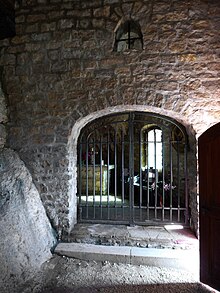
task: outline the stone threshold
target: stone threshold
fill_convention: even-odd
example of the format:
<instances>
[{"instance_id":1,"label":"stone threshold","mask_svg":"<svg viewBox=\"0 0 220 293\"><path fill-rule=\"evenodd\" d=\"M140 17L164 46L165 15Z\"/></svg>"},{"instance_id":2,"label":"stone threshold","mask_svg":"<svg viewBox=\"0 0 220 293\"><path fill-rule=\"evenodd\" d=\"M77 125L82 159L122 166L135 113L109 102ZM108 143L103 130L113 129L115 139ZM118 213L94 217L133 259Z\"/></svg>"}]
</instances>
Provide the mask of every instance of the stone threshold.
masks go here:
<instances>
[{"instance_id":1,"label":"stone threshold","mask_svg":"<svg viewBox=\"0 0 220 293\"><path fill-rule=\"evenodd\" d=\"M110 246L90 244L78 243L59 243L55 249L55 254L79 259L89 261L96 261L116 263L122 263L134 265L143 265L161 267L175 268L182 269L194 272L199 269L199 251L191 250L182 250L150 248L144 248L124 246Z\"/></svg>"},{"instance_id":2,"label":"stone threshold","mask_svg":"<svg viewBox=\"0 0 220 293\"><path fill-rule=\"evenodd\" d=\"M68 237L62 237L62 241L70 243L74 242L77 243L92 244L108 246L127 246L143 248L173 249L195 250L199 250L199 242L191 230L186 228L181 228L177 225L153 226L135 226L117 225L95 224L86 224L76 224ZM169 229L173 227L176 229Z\"/></svg>"}]
</instances>

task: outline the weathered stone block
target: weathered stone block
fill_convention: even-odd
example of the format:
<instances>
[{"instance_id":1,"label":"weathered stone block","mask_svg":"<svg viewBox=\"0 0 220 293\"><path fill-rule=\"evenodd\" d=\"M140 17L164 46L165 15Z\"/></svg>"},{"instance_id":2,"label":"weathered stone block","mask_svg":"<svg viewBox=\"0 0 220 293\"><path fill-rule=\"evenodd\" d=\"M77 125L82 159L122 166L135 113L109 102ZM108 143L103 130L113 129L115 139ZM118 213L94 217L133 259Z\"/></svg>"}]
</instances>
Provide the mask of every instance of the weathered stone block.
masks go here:
<instances>
[{"instance_id":1,"label":"weathered stone block","mask_svg":"<svg viewBox=\"0 0 220 293\"><path fill-rule=\"evenodd\" d=\"M5 100L5 96L3 92L1 86L1 82L0 85L0 123L6 123L8 119L7 118L7 112Z\"/></svg>"},{"instance_id":2,"label":"weathered stone block","mask_svg":"<svg viewBox=\"0 0 220 293\"><path fill-rule=\"evenodd\" d=\"M16 24L16 35L23 35L24 32L26 28L25 29L25 25L21 24Z\"/></svg>"},{"instance_id":3,"label":"weathered stone block","mask_svg":"<svg viewBox=\"0 0 220 293\"><path fill-rule=\"evenodd\" d=\"M78 25L80 29L86 29L90 27L91 27L91 23L90 19L81 19L83 20L79 20Z\"/></svg>"},{"instance_id":4,"label":"weathered stone block","mask_svg":"<svg viewBox=\"0 0 220 293\"><path fill-rule=\"evenodd\" d=\"M32 56L32 62L35 63L40 63L38 62L42 63L43 63L43 62L45 58L46 57L44 53L40 52L35 52L37 53L33 53Z\"/></svg>"},{"instance_id":5,"label":"weathered stone block","mask_svg":"<svg viewBox=\"0 0 220 293\"><path fill-rule=\"evenodd\" d=\"M53 23L43 23L41 26L41 32L54 31L56 28L56 22L51 22Z\"/></svg>"},{"instance_id":6,"label":"weathered stone block","mask_svg":"<svg viewBox=\"0 0 220 293\"><path fill-rule=\"evenodd\" d=\"M109 17L110 15L110 6L105 6L102 8L100 8L94 9L93 15L94 13L94 17Z\"/></svg>"},{"instance_id":7,"label":"weathered stone block","mask_svg":"<svg viewBox=\"0 0 220 293\"><path fill-rule=\"evenodd\" d=\"M45 33L41 33L39 34L35 33L31 34L31 39L34 41L40 41L38 42L43 41L48 41L52 38L51 37L50 33L46 32Z\"/></svg>"},{"instance_id":8,"label":"weathered stone block","mask_svg":"<svg viewBox=\"0 0 220 293\"><path fill-rule=\"evenodd\" d=\"M186 10L184 11L180 11L170 12L166 14L166 20L169 21L175 21L175 22L187 20L188 16L188 11Z\"/></svg>"},{"instance_id":9,"label":"weathered stone block","mask_svg":"<svg viewBox=\"0 0 220 293\"><path fill-rule=\"evenodd\" d=\"M0 149L4 148L4 146L6 142L6 130L4 125L0 124Z\"/></svg>"},{"instance_id":10,"label":"weathered stone block","mask_svg":"<svg viewBox=\"0 0 220 293\"><path fill-rule=\"evenodd\" d=\"M101 28L105 27L105 20L103 19L93 19L92 24L93 27L99 29L97 28Z\"/></svg>"},{"instance_id":11,"label":"weathered stone block","mask_svg":"<svg viewBox=\"0 0 220 293\"><path fill-rule=\"evenodd\" d=\"M52 11L48 13L48 18L51 19L60 19L65 13L65 11L61 9L58 10L60 11Z\"/></svg>"},{"instance_id":12,"label":"weathered stone block","mask_svg":"<svg viewBox=\"0 0 220 293\"><path fill-rule=\"evenodd\" d=\"M36 15L34 14L32 15L28 15L26 21L31 23L32 22L40 22L46 19L46 15L44 14L36 14Z\"/></svg>"},{"instance_id":13,"label":"weathered stone block","mask_svg":"<svg viewBox=\"0 0 220 293\"><path fill-rule=\"evenodd\" d=\"M66 29L75 27L75 23L76 24L74 20L72 19L63 19L60 21L60 25L61 29Z\"/></svg>"},{"instance_id":14,"label":"weathered stone block","mask_svg":"<svg viewBox=\"0 0 220 293\"><path fill-rule=\"evenodd\" d=\"M28 51L33 52L31 51L36 51L40 50L41 46L40 44L32 43L28 44L30 43L26 43L25 46L25 50Z\"/></svg>"},{"instance_id":15,"label":"weathered stone block","mask_svg":"<svg viewBox=\"0 0 220 293\"><path fill-rule=\"evenodd\" d=\"M51 257L51 250L56 242L55 235L53 231L44 209L38 193L32 181L30 174L23 163L15 152L9 149L0 150L0 221L1 226L0 255L1 266L0 283L1 292L14 292L17 284L21 283L32 277L34 272L40 269L41 264Z\"/></svg>"},{"instance_id":16,"label":"weathered stone block","mask_svg":"<svg viewBox=\"0 0 220 293\"><path fill-rule=\"evenodd\" d=\"M180 55L179 58L181 62L194 62L198 59L197 58L196 54L182 54L184 55Z\"/></svg>"},{"instance_id":17,"label":"weathered stone block","mask_svg":"<svg viewBox=\"0 0 220 293\"><path fill-rule=\"evenodd\" d=\"M83 4L81 4L83 9L87 8L98 7L102 6L102 0L94 0L92 1L86 0L81 3Z\"/></svg>"},{"instance_id":18,"label":"weathered stone block","mask_svg":"<svg viewBox=\"0 0 220 293\"><path fill-rule=\"evenodd\" d=\"M121 75L130 76L131 75L131 71L130 67L117 67L115 70L115 74L120 76Z\"/></svg>"},{"instance_id":19,"label":"weathered stone block","mask_svg":"<svg viewBox=\"0 0 220 293\"><path fill-rule=\"evenodd\" d=\"M70 16L75 18L90 17L91 17L91 9L85 9L81 10L76 9L68 11L67 12L67 16Z\"/></svg>"},{"instance_id":20,"label":"weathered stone block","mask_svg":"<svg viewBox=\"0 0 220 293\"><path fill-rule=\"evenodd\" d=\"M31 33L38 32L39 24L37 23L35 23L26 27L26 33Z\"/></svg>"},{"instance_id":21,"label":"weathered stone block","mask_svg":"<svg viewBox=\"0 0 220 293\"><path fill-rule=\"evenodd\" d=\"M18 15L20 16L16 16L15 21L17 23L24 23L25 21L25 15Z\"/></svg>"},{"instance_id":22,"label":"weathered stone block","mask_svg":"<svg viewBox=\"0 0 220 293\"><path fill-rule=\"evenodd\" d=\"M0 58L2 64L5 65L13 65L15 64L15 60L16 58L14 54L5 54L2 58L1 56L1 60Z\"/></svg>"}]
</instances>

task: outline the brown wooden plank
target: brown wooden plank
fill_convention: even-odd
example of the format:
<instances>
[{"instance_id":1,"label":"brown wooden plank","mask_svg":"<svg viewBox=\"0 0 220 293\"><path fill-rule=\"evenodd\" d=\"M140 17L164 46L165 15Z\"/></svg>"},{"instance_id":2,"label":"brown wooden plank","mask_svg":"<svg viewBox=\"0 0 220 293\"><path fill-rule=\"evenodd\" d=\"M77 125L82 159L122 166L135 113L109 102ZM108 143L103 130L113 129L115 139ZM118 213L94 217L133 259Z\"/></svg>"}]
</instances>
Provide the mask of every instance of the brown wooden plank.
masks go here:
<instances>
[{"instance_id":1,"label":"brown wooden plank","mask_svg":"<svg viewBox=\"0 0 220 293\"><path fill-rule=\"evenodd\" d=\"M219 232L220 226L220 170L219 166L220 162L220 122L218 124L212 127L203 134L199 139L199 183L200 205L200 277L202 282L207 284L220 291L220 236Z\"/></svg>"}]
</instances>

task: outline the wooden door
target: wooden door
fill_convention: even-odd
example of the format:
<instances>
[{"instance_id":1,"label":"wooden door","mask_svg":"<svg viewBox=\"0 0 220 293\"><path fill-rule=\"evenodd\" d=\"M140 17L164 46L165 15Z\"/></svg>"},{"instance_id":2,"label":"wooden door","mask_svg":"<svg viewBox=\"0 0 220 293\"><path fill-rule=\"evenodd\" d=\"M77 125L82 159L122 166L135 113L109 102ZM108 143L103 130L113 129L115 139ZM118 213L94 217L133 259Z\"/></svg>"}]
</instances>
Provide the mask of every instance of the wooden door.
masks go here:
<instances>
[{"instance_id":1,"label":"wooden door","mask_svg":"<svg viewBox=\"0 0 220 293\"><path fill-rule=\"evenodd\" d=\"M198 145L199 155L199 191L200 199L199 197L200 225L200 278L202 282L220 291L220 122L209 129L199 137Z\"/></svg>"}]
</instances>

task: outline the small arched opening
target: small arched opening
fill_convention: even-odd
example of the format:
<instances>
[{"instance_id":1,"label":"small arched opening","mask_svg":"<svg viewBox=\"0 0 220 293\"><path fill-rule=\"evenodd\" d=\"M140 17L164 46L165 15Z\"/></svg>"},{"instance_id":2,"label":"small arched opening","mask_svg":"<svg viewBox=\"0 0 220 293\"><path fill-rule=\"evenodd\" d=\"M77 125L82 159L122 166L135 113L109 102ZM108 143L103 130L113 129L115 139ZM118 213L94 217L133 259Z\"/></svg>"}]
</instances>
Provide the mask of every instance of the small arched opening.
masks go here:
<instances>
[{"instance_id":1,"label":"small arched opening","mask_svg":"<svg viewBox=\"0 0 220 293\"><path fill-rule=\"evenodd\" d=\"M127 50L135 49L136 50L142 50L143 48L143 37L139 23L133 20L133 19L129 19L125 21L122 21L117 27L115 33L114 51L119 52Z\"/></svg>"}]
</instances>

